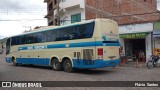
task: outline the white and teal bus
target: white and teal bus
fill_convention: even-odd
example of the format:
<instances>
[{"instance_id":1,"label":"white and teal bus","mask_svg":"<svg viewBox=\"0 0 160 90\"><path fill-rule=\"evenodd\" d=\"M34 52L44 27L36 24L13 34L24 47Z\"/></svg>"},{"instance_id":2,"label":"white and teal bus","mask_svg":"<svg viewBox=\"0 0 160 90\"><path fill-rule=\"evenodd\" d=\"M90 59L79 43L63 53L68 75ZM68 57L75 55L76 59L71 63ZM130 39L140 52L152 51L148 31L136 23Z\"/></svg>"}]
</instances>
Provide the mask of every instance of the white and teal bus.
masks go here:
<instances>
[{"instance_id":1,"label":"white and teal bus","mask_svg":"<svg viewBox=\"0 0 160 90\"><path fill-rule=\"evenodd\" d=\"M80 22L69 25L53 27L43 28L43 29L30 32L8 38L7 40L6 47L6 62L11 63L16 66L16 65L21 64L27 64L38 65L51 66L53 70L54 70L58 71L63 69L64 71L68 72L72 72L74 68L81 69L90 69L106 67L110 67L118 65L120 63L119 54L119 45L120 47L119 40L118 25L115 21L107 19L93 19L95 20L90 20L82 22Z\"/></svg>"}]
</instances>

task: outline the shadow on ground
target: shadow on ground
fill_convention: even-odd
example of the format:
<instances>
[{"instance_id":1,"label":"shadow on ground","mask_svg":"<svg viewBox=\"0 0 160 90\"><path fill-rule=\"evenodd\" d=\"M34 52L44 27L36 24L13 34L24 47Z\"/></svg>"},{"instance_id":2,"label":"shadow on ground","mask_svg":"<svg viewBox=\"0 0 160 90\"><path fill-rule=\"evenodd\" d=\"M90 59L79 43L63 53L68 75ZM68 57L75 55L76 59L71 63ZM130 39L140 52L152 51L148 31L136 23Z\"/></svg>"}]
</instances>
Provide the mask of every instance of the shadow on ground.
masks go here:
<instances>
[{"instance_id":1,"label":"shadow on ground","mask_svg":"<svg viewBox=\"0 0 160 90\"><path fill-rule=\"evenodd\" d=\"M117 68L108 68L110 67L107 68L103 69L105 68L95 69L74 69L74 72L71 73L84 74L85 74L88 75L86 74L90 75L88 74L97 75L111 73L117 72L116 71ZM51 67L47 66L43 66L33 65L28 65L22 64L24 65L20 65L16 66L10 65L12 67L20 67L18 68L22 67L27 68L37 69L48 70L52 70ZM60 72L64 72L62 69ZM59 72L58 70L57 72Z\"/></svg>"}]
</instances>

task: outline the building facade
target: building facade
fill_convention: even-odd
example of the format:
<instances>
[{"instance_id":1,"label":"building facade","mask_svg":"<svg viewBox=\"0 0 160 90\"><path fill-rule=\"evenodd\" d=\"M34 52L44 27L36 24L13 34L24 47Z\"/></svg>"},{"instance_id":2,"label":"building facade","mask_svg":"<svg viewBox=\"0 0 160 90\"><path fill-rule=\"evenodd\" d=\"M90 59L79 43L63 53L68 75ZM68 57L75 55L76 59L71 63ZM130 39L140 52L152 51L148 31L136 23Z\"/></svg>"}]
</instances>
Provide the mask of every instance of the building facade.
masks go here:
<instances>
[{"instance_id":1,"label":"building facade","mask_svg":"<svg viewBox=\"0 0 160 90\"><path fill-rule=\"evenodd\" d=\"M152 54L153 49L152 46L153 40L152 40L153 24L152 22L148 22L146 23L136 24L124 25L120 25L119 28L120 40L121 46L121 50L123 50L123 53L128 59L136 61L136 60L140 58L139 57L140 52L143 52L144 54L144 60L139 61L142 62L146 62L146 60L148 60Z\"/></svg>"},{"instance_id":2,"label":"building facade","mask_svg":"<svg viewBox=\"0 0 160 90\"><path fill-rule=\"evenodd\" d=\"M139 22L150 21L156 21L159 17L157 11L157 0L75 0L45 0L43 1L47 3L48 12L46 16L44 17L48 19L48 25L61 25L68 24L85 20L97 18L107 18L112 19L116 21L120 24L127 24Z\"/></svg>"},{"instance_id":3,"label":"building facade","mask_svg":"<svg viewBox=\"0 0 160 90\"><path fill-rule=\"evenodd\" d=\"M155 21L157 22L149 22L138 24L122 25L119 26L120 41L121 45L121 50L125 51L123 53L123 54L128 57L129 57L129 59L137 58L138 59L136 54L137 54L141 51L143 51L145 55L145 60L149 60L150 56L153 54L160 55L160 21Z\"/></svg>"},{"instance_id":4,"label":"building facade","mask_svg":"<svg viewBox=\"0 0 160 90\"><path fill-rule=\"evenodd\" d=\"M137 59L138 55L137 54L141 51L143 51L145 55L145 60L149 59L149 57L152 53L154 44L153 42L153 26L154 24L152 22L160 20L160 15L158 10L157 9L157 0L45 0L43 1L47 3L48 9L48 14L44 17L48 18L48 25L63 25L78 22L85 20L93 19L98 18L106 18L114 20L118 22L119 26L120 39L121 47L124 51L125 56L132 59L136 57ZM158 39L154 39L156 41L155 44L158 40Z\"/></svg>"},{"instance_id":5,"label":"building facade","mask_svg":"<svg viewBox=\"0 0 160 90\"><path fill-rule=\"evenodd\" d=\"M160 21L158 22L154 22L153 25L153 30L154 28L153 33L153 40L152 38L153 44L154 54L156 54L160 55Z\"/></svg>"}]
</instances>

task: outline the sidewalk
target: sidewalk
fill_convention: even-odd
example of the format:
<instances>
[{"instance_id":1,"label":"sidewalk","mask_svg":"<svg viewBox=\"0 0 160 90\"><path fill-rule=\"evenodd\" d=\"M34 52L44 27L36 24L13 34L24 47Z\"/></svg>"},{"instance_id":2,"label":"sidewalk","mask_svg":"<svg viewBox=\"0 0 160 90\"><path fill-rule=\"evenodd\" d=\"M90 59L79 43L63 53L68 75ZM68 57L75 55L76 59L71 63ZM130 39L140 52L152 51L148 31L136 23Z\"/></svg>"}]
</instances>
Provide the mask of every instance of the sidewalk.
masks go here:
<instances>
[{"instance_id":1,"label":"sidewalk","mask_svg":"<svg viewBox=\"0 0 160 90\"><path fill-rule=\"evenodd\" d=\"M144 62L146 63L142 62L138 62L138 63L135 61L128 61L128 62L120 64L120 67L136 67L134 68L146 67L147 65L146 64L148 63Z\"/></svg>"}]
</instances>

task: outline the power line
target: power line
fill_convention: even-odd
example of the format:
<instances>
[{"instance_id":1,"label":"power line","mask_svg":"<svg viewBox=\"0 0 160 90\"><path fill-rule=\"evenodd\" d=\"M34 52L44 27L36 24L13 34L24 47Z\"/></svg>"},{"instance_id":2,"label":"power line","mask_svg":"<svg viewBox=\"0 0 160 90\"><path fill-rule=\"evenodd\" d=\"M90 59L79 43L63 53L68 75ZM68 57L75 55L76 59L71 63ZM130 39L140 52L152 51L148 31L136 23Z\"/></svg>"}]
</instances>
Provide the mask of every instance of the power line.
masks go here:
<instances>
[{"instance_id":1,"label":"power line","mask_svg":"<svg viewBox=\"0 0 160 90\"><path fill-rule=\"evenodd\" d=\"M44 20L48 20L46 19L23 19L19 20L0 20L1 21L24 21L22 20L27 21L31 21Z\"/></svg>"},{"instance_id":2,"label":"power line","mask_svg":"<svg viewBox=\"0 0 160 90\"><path fill-rule=\"evenodd\" d=\"M115 16L107 16L107 18L121 17L130 16L142 15L153 14L158 14L157 17L159 15L160 17L160 12L151 12L147 13L135 14L124 15L121 15L117 16L119 15ZM11 20L7 19L9 20L2 19L2 20L0 18L0 21L23 21L23 20L26 21L24 20L28 21L41 20L47 20L45 19L27 19L15 20ZM64 20L67 21L72 21L70 20ZM86 19L82 19L80 20L84 20Z\"/></svg>"},{"instance_id":3,"label":"power line","mask_svg":"<svg viewBox=\"0 0 160 90\"><path fill-rule=\"evenodd\" d=\"M153 14L159 14L156 16L160 16L160 12L150 12L148 13L144 13L136 14L122 15L108 16L105 17L110 18L119 17L132 16L144 15ZM47 20L45 19L25 19L17 20L5 19L7 20L3 19L0 19L0 21L21 21L25 20L28 21L41 20ZM72 21L70 20L64 20L67 21ZM84 20L86 19L82 19L80 20Z\"/></svg>"},{"instance_id":4,"label":"power line","mask_svg":"<svg viewBox=\"0 0 160 90\"><path fill-rule=\"evenodd\" d=\"M6 15L13 14L46 14L47 12L47 8L45 7L41 8L37 7L27 7L19 8L5 7L0 6L0 14L8 14Z\"/></svg>"},{"instance_id":5,"label":"power line","mask_svg":"<svg viewBox=\"0 0 160 90\"><path fill-rule=\"evenodd\" d=\"M159 14L160 16L160 12L148 12L150 13L146 13L134 14L125 15L115 16L111 16L114 17L119 17L128 16L132 16L141 15L154 14Z\"/></svg>"}]
</instances>

